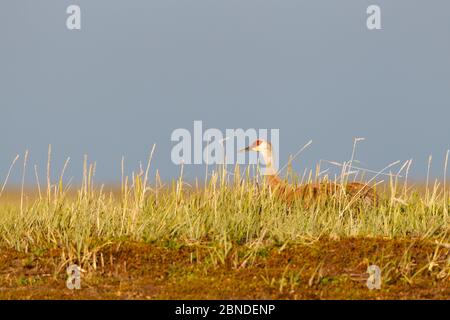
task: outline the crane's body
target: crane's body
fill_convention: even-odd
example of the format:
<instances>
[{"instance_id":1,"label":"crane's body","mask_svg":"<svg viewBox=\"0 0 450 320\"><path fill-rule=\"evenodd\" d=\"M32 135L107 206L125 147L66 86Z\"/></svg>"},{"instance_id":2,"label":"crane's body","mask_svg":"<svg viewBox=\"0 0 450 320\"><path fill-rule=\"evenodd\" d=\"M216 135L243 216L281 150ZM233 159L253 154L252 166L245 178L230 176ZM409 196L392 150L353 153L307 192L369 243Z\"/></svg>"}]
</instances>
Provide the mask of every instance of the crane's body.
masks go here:
<instances>
[{"instance_id":1,"label":"crane's body","mask_svg":"<svg viewBox=\"0 0 450 320\"><path fill-rule=\"evenodd\" d=\"M264 140L258 139L252 145L242 150L245 151L254 151L262 154L266 167L266 175L269 186L283 199L290 202L296 199L312 200L322 196L329 196L341 194L360 199L372 203L376 201L376 195L374 189L363 183L355 182L351 182L344 185L330 182L311 183L295 187L282 180L278 175L276 170L273 167L273 162L272 147L270 143Z\"/></svg>"}]
</instances>

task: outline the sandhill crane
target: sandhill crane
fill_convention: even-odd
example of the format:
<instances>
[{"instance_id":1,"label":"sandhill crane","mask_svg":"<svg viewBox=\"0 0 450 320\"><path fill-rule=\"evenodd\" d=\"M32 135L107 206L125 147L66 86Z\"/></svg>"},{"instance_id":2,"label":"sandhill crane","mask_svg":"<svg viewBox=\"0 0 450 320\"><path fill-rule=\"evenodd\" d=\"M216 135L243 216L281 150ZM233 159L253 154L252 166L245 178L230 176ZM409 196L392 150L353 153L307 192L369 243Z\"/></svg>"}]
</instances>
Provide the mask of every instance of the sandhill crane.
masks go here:
<instances>
[{"instance_id":1,"label":"sandhill crane","mask_svg":"<svg viewBox=\"0 0 450 320\"><path fill-rule=\"evenodd\" d=\"M342 189L340 184L330 182L312 183L295 187L285 182L278 176L277 172L273 167L272 145L268 142L259 138L251 145L241 150L246 152L251 151L259 152L263 157L266 167L267 180L270 187L275 191L277 195L290 202L297 198L305 200L317 199L320 196L330 196L338 193L342 190L347 195L373 204L376 200L376 195L374 189L365 184L357 182L352 182L345 184Z\"/></svg>"}]
</instances>

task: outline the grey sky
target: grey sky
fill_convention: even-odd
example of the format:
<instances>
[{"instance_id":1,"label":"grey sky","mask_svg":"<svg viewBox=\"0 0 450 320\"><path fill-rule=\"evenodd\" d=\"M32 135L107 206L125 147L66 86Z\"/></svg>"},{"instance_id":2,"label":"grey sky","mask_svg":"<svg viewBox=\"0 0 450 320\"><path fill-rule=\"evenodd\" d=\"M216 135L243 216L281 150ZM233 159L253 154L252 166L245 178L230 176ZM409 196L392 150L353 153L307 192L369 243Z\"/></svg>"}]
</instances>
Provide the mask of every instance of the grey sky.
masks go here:
<instances>
[{"instance_id":1,"label":"grey sky","mask_svg":"<svg viewBox=\"0 0 450 320\"><path fill-rule=\"evenodd\" d=\"M72 157L68 176L80 177L84 153L97 162L96 181L109 182L120 180L120 158L125 154L128 170L136 169L140 160L145 161L153 144L157 144L154 165L165 178L177 176L179 168L170 162L171 132L178 127L192 129L194 120L202 120L206 128L280 128L281 163L311 138L314 144L295 161L294 169L310 168L321 159L342 161L349 159L354 137L366 137L356 153L363 166L376 170L396 160L414 159L412 175L417 178L425 177L428 154L434 155L434 175L442 176L445 151L450 147L450 2L445 0L422 1L412 0L342 0L183 0L95 0L49 1L2 0L0 19L0 177L4 178L13 157L29 148L31 165L37 163L42 173L46 163L47 145L52 144L55 170L60 170L66 157ZM71 4L80 5L82 12L82 31L66 30L66 7ZM382 30L370 31L366 28L366 7L377 3L382 9ZM188 178L203 174L204 167L190 166L185 169ZM13 182L21 180L18 166L13 175ZM33 175L30 171L28 181L32 182Z\"/></svg>"}]
</instances>

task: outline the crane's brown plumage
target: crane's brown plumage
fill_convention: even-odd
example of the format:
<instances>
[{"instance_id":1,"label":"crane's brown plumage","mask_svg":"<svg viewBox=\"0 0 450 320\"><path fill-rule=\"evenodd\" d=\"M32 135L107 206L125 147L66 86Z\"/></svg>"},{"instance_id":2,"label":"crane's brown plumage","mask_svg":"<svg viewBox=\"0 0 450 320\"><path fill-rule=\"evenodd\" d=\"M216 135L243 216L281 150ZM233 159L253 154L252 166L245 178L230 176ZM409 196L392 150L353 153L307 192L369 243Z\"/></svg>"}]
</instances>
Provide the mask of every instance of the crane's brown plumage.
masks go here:
<instances>
[{"instance_id":1,"label":"crane's brown plumage","mask_svg":"<svg viewBox=\"0 0 450 320\"><path fill-rule=\"evenodd\" d=\"M260 152L263 156L266 166L266 173L268 184L275 193L284 200L291 202L297 199L301 199L307 201L318 199L320 197L326 197L343 194L352 198L353 199L359 199L372 204L376 202L377 198L374 189L366 184L357 182L352 182L345 184L339 184L330 182L312 183L295 187L282 180L272 166L272 148L270 143L260 139L255 141L252 145L242 150L245 151L253 151Z\"/></svg>"},{"instance_id":2,"label":"crane's brown plumage","mask_svg":"<svg viewBox=\"0 0 450 320\"><path fill-rule=\"evenodd\" d=\"M279 197L288 202L292 202L296 199L300 199L307 201L315 200L321 197L326 198L334 195L338 195L342 194L351 198L362 200L367 203L374 204L377 198L373 188L363 183L355 182L351 182L344 185L330 182L312 183L307 184L296 187L293 186L280 179L277 175L268 175L267 178L268 183L271 188Z\"/></svg>"}]
</instances>

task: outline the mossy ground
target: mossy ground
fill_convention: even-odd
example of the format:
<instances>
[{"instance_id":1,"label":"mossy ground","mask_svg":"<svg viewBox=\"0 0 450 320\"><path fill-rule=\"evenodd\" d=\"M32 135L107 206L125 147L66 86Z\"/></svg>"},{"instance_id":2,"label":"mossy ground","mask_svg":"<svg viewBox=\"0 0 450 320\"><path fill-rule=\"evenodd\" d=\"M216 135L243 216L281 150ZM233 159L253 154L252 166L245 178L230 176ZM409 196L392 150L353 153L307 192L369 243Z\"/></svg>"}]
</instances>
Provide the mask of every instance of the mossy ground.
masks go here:
<instances>
[{"instance_id":1,"label":"mossy ground","mask_svg":"<svg viewBox=\"0 0 450 320\"><path fill-rule=\"evenodd\" d=\"M304 245L295 244L289 245L262 247L251 259L247 259L247 248L237 244L230 248L224 261L215 258L214 247L206 245L178 245L170 242L163 246L138 242L110 243L96 253L96 263L82 273L80 290L67 290L65 268L61 264L59 249L41 250L25 253L5 248L0 251L0 299L450 299L450 278L448 274L449 248L426 240L413 239L403 240L372 238L323 238ZM370 264L377 264L382 270L382 284L380 290L369 290L366 284L368 275L366 271Z\"/></svg>"}]
</instances>

